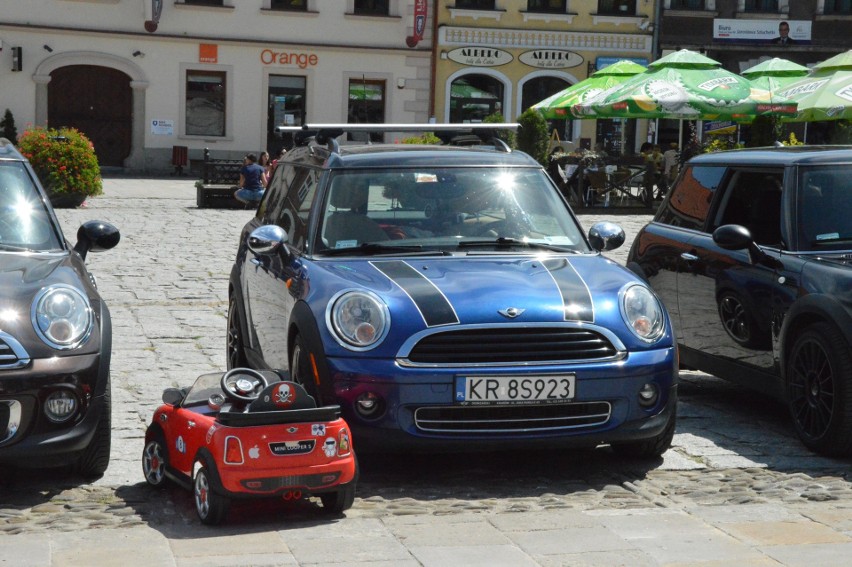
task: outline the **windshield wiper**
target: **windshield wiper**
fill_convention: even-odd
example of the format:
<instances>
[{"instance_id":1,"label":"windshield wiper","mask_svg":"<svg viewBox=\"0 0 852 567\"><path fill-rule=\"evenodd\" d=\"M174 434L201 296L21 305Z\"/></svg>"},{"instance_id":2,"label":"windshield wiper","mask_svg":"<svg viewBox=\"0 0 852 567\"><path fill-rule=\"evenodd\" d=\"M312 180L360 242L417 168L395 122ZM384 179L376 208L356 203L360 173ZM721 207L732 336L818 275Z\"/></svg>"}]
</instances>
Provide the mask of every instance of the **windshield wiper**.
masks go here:
<instances>
[{"instance_id":1,"label":"windshield wiper","mask_svg":"<svg viewBox=\"0 0 852 567\"><path fill-rule=\"evenodd\" d=\"M560 252L579 253L578 251L560 246L534 241L528 241L505 237L499 237L495 239L481 240L465 240L458 243L458 248L476 248L489 247L504 248L515 247L528 248Z\"/></svg>"},{"instance_id":2,"label":"windshield wiper","mask_svg":"<svg viewBox=\"0 0 852 567\"><path fill-rule=\"evenodd\" d=\"M352 247L328 249L321 251L321 254L333 256L358 255L382 255L386 254L401 255L449 255L449 252L438 250L424 250L422 245L387 245L367 242L360 245Z\"/></svg>"}]
</instances>

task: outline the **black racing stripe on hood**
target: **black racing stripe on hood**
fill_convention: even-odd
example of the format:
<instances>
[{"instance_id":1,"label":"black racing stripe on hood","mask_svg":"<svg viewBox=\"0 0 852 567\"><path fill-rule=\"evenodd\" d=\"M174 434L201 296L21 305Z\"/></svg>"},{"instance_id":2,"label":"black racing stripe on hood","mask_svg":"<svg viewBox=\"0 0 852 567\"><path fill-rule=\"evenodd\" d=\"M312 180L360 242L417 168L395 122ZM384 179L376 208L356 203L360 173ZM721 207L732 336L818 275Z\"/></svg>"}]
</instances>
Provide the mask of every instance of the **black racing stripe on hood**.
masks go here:
<instances>
[{"instance_id":1,"label":"black racing stripe on hood","mask_svg":"<svg viewBox=\"0 0 852 567\"><path fill-rule=\"evenodd\" d=\"M550 259L543 262L544 267L550 272L559 289L563 300L565 321L577 321L594 322L594 311L591 293L585 282L567 259Z\"/></svg>"},{"instance_id":2,"label":"black racing stripe on hood","mask_svg":"<svg viewBox=\"0 0 852 567\"><path fill-rule=\"evenodd\" d=\"M370 262L373 266L384 274L395 283L412 299L428 327L445 325L458 324L459 320L452 306L448 300L434 283L403 260L382 262Z\"/></svg>"}]
</instances>

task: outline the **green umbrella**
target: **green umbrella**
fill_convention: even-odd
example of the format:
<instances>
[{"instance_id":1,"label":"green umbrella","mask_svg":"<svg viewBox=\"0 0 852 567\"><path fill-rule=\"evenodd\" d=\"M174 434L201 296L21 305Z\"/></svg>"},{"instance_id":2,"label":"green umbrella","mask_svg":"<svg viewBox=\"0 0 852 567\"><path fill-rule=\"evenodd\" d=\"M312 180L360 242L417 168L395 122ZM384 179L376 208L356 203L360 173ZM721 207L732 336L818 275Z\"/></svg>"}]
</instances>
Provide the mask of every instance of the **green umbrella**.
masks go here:
<instances>
[{"instance_id":1,"label":"green umbrella","mask_svg":"<svg viewBox=\"0 0 852 567\"><path fill-rule=\"evenodd\" d=\"M621 84L591 100L573 107L574 112L599 118L655 118L695 120L736 119L764 114L794 115L795 105L786 100L773 100L770 91L753 87L747 79L723 69L721 63L690 50L680 50L649 64L648 70L632 77Z\"/></svg>"},{"instance_id":2,"label":"green umbrella","mask_svg":"<svg viewBox=\"0 0 852 567\"><path fill-rule=\"evenodd\" d=\"M741 72L741 75L748 79L754 87L769 91L774 96L782 90L806 76L810 70L806 67L782 58L772 58Z\"/></svg>"},{"instance_id":3,"label":"green umbrella","mask_svg":"<svg viewBox=\"0 0 852 567\"><path fill-rule=\"evenodd\" d=\"M533 109L537 110L547 119L561 119L572 118L571 108L576 104L582 103L615 86L622 83L629 78L646 70L644 66L628 60L621 60L594 73L587 78L547 98L532 106Z\"/></svg>"},{"instance_id":4,"label":"green umbrella","mask_svg":"<svg viewBox=\"0 0 852 567\"><path fill-rule=\"evenodd\" d=\"M814 121L852 119L852 49L814 66L812 73L782 90L778 94L798 103L798 113L788 121Z\"/></svg>"}]
</instances>

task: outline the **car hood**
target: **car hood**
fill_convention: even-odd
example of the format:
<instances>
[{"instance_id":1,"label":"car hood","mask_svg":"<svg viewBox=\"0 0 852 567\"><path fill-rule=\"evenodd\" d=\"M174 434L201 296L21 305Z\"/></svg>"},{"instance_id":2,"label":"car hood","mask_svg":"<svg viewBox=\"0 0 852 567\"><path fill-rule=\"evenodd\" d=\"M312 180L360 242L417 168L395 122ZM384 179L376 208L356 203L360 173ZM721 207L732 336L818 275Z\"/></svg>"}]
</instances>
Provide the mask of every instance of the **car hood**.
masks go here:
<instances>
[{"instance_id":1,"label":"car hood","mask_svg":"<svg viewBox=\"0 0 852 567\"><path fill-rule=\"evenodd\" d=\"M100 299L94 291L78 256L64 252L59 253L37 254L0 253L0 298L3 304L4 317L0 325L0 331L9 334L19 341L33 358L56 356L59 352L44 344L36 334L32 324L30 315L33 299L40 290L52 284L64 284L74 287L87 295L96 318L100 318ZM63 351L63 354L80 354L98 350L98 340L91 339L84 345L71 351Z\"/></svg>"},{"instance_id":2,"label":"car hood","mask_svg":"<svg viewBox=\"0 0 852 567\"><path fill-rule=\"evenodd\" d=\"M500 325L511 324L534 325L573 322L603 326L613 331L627 343L630 339L620 313L618 294L625 285L632 282L641 283L633 274L621 266L599 255L491 256L470 255L464 258L443 258L348 260L328 262L323 268L349 283L348 288L359 288L374 292L388 305L394 331L389 338L391 344L397 338L404 340L412 334L432 328L466 325Z\"/></svg>"}]
</instances>

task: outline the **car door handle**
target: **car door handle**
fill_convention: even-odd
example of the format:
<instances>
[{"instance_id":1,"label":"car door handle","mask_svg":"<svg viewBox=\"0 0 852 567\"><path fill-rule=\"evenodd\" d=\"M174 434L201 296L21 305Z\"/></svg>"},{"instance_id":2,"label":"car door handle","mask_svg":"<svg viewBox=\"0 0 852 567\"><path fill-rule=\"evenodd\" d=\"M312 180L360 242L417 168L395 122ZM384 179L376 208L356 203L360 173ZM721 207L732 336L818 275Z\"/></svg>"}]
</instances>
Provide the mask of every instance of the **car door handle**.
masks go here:
<instances>
[{"instance_id":1,"label":"car door handle","mask_svg":"<svg viewBox=\"0 0 852 567\"><path fill-rule=\"evenodd\" d=\"M699 257L691 253L685 252L680 255L680 256L684 261L692 263L698 261Z\"/></svg>"}]
</instances>

